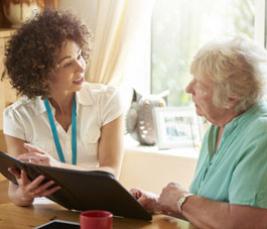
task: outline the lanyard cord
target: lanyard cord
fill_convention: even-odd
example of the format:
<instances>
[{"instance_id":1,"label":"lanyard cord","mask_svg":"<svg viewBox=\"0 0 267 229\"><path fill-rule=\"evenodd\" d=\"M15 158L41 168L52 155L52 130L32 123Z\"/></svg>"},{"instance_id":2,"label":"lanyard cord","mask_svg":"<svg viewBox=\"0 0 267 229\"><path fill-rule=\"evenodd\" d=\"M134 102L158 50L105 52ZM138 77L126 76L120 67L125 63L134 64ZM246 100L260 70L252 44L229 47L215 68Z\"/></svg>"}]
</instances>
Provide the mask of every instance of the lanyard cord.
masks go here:
<instances>
[{"instance_id":1,"label":"lanyard cord","mask_svg":"<svg viewBox=\"0 0 267 229\"><path fill-rule=\"evenodd\" d=\"M49 103L48 99L46 99L45 98L44 103L47 113L48 117L50 126L53 136L54 141L56 148L58 156L61 162L66 163L64 155L60 142L57 129L56 126L50 104ZM74 166L77 162L77 129L76 122L77 118L76 109L76 102L75 97L73 97L72 106L72 130L72 139L71 137L72 143L72 163Z\"/></svg>"}]
</instances>

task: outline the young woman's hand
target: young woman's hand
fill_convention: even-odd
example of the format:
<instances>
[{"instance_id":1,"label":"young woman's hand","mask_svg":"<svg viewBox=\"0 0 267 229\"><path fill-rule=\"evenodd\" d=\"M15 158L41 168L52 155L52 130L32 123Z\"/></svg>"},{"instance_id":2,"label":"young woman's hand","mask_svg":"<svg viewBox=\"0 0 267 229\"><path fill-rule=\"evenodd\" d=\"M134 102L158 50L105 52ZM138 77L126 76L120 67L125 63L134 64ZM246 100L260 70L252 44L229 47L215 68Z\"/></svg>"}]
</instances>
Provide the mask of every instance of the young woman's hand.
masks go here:
<instances>
[{"instance_id":1,"label":"young woman's hand","mask_svg":"<svg viewBox=\"0 0 267 229\"><path fill-rule=\"evenodd\" d=\"M17 159L22 161L24 162L36 164L41 165L57 167L61 167L61 162L55 159L50 155L46 152L38 147L35 146L27 143L26 144L25 142L24 147L27 151L27 153L21 154L18 157L17 155Z\"/></svg>"},{"instance_id":2,"label":"young woman's hand","mask_svg":"<svg viewBox=\"0 0 267 229\"><path fill-rule=\"evenodd\" d=\"M55 182L51 180L44 183L45 179L46 178L42 175L39 176L32 181L29 180L25 171L23 170L19 170L15 168L9 168L9 172L15 176L18 184L16 185L12 183L9 187L9 193L12 193L12 196L9 196L17 205L22 206L27 206L31 205L35 197L39 197L48 196L59 190L60 188L59 186L55 186Z\"/></svg>"}]
</instances>

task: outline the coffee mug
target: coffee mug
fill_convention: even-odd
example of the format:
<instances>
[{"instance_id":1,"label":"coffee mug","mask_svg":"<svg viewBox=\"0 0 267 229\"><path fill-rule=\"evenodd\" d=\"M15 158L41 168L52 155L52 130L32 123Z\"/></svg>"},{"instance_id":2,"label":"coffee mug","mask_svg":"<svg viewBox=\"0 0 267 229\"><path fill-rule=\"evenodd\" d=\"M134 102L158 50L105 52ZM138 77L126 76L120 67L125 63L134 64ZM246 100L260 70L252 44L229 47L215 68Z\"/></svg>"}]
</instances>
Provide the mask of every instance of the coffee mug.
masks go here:
<instances>
[{"instance_id":1,"label":"coffee mug","mask_svg":"<svg viewBox=\"0 0 267 229\"><path fill-rule=\"evenodd\" d=\"M80 214L80 228L83 229L112 229L112 220L113 216L111 212L107 211L99 210L88 210L90 211L85 211Z\"/></svg>"}]
</instances>

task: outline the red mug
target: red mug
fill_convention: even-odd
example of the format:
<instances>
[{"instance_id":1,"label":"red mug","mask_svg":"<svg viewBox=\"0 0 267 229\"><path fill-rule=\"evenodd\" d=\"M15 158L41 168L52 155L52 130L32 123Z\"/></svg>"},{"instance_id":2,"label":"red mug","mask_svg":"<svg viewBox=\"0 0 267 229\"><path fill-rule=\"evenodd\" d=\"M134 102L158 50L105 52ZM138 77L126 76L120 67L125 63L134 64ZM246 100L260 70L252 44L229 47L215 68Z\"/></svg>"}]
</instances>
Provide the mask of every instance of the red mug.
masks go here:
<instances>
[{"instance_id":1,"label":"red mug","mask_svg":"<svg viewBox=\"0 0 267 229\"><path fill-rule=\"evenodd\" d=\"M90 211L85 211L80 214L80 228L83 229L112 229L112 221L113 215L112 213L108 211L98 210L88 210Z\"/></svg>"}]
</instances>

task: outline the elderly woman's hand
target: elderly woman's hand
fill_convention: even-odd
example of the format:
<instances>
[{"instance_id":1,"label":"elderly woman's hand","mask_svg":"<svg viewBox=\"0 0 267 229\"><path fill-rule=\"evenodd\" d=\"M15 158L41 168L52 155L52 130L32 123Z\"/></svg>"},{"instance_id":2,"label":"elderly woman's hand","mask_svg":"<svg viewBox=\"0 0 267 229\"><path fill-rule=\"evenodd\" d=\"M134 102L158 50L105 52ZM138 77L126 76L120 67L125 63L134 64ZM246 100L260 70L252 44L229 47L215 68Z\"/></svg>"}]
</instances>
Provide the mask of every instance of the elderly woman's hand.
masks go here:
<instances>
[{"instance_id":1,"label":"elderly woman's hand","mask_svg":"<svg viewBox=\"0 0 267 229\"><path fill-rule=\"evenodd\" d=\"M158 202L161 207L162 212L163 212L169 215L174 215L178 213L180 213L178 207L178 200L184 195L188 193L188 192L177 183L169 183L162 191L159 197Z\"/></svg>"},{"instance_id":2,"label":"elderly woman's hand","mask_svg":"<svg viewBox=\"0 0 267 229\"><path fill-rule=\"evenodd\" d=\"M25 162L30 163L41 165L49 166L60 167L61 166L61 162L60 162L55 159L50 155L43 150L37 147L27 143L24 144L25 149L29 152L22 154L18 155L17 158L18 159Z\"/></svg>"},{"instance_id":3,"label":"elderly woman's hand","mask_svg":"<svg viewBox=\"0 0 267 229\"><path fill-rule=\"evenodd\" d=\"M158 196L155 194L150 192L146 192L138 189L131 189L130 192L134 197L134 198L138 200L138 201L148 212L153 213L158 213L160 210L160 208L158 204Z\"/></svg>"}]
</instances>

